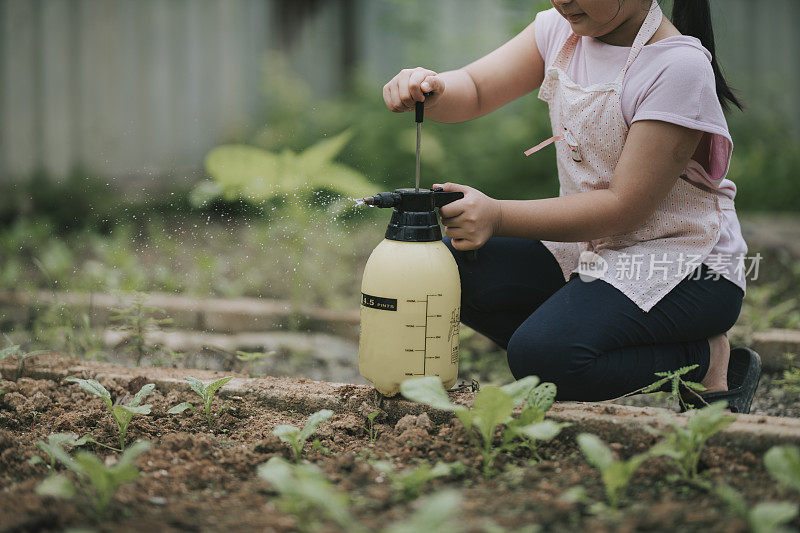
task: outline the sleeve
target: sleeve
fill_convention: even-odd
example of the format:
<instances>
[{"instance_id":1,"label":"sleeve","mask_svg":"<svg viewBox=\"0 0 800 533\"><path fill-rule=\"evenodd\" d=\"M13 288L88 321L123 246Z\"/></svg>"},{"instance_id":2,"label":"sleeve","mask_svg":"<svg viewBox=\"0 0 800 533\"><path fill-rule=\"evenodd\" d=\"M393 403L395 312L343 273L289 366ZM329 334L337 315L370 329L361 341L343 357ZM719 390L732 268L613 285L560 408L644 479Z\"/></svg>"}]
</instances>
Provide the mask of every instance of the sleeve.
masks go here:
<instances>
[{"instance_id":1,"label":"sleeve","mask_svg":"<svg viewBox=\"0 0 800 533\"><path fill-rule=\"evenodd\" d=\"M710 135L709 148L709 157L707 161L698 161L700 168L695 167L711 184L718 186L727 173L730 162L733 146L721 105L717 97L715 79L708 52L691 46L681 46L669 50L661 67L656 76L638 97L631 123L640 120L657 120L672 123L705 132Z\"/></svg>"},{"instance_id":2,"label":"sleeve","mask_svg":"<svg viewBox=\"0 0 800 533\"><path fill-rule=\"evenodd\" d=\"M543 59L546 68L550 66L554 60L558 49L557 44L559 38L564 32L564 24L567 21L553 8L547 10L538 12L534 21L534 32L536 44ZM562 38L562 43L566 38L568 34Z\"/></svg>"}]
</instances>

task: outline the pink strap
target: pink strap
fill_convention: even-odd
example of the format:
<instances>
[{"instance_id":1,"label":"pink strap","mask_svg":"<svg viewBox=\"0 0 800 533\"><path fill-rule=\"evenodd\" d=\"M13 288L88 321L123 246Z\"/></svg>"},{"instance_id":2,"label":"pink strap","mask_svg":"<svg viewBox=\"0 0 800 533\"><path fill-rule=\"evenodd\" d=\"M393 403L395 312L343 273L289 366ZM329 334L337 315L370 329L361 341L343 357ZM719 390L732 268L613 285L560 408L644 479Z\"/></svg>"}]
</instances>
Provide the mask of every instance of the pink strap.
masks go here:
<instances>
[{"instance_id":1,"label":"pink strap","mask_svg":"<svg viewBox=\"0 0 800 533\"><path fill-rule=\"evenodd\" d=\"M528 156L540 150L550 144L556 141L560 141L564 140L564 136L554 136L550 138L525 151L523 155Z\"/></svg>"}]
</instances>

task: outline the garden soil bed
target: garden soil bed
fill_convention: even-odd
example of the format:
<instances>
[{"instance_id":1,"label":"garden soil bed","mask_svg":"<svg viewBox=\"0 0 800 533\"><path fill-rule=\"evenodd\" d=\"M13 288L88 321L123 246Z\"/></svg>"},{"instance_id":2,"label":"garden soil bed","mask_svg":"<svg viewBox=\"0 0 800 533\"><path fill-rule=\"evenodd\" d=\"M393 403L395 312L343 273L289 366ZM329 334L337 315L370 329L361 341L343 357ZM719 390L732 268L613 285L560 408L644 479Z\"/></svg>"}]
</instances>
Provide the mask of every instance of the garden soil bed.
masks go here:
<instances>
[{"instance_id":1,"label":"garden soil bed","mask_svg":"<svg viewBox=\"0 0 800 533\"><path fill-rule=\"evenodd\" d=\"M296 409L288 402L283 409L267 405L258 390L224 396L215 401L216 410L226 401L229 406L210 427L199 413L188 411L176 416L166 410L182 401L196 401L185 388L159 385L146 402L153 404L152 415L133 418L128 440L147 439L155 446L137 460L142 476L119 490L106 519L92 520L79 503L40 497L33 490L49 473L46 464L31 465L28 458L40 453L34 444L54 432L91 433L96 440L113 446L117 432L102 402L73 384L37 377L35 371L17 381L2 380L0 402L0 531L53 531L75 526L90 526L107 531L296 531L295 518L275 508L276 493L255 474L256 466L275 456L290 458L288 447L270 433L277 424L303 425L310 408L299 397ZM451 519L459 531L515 530L536 524L548 531L747 531L746 523L731 512L714 494L674 479L675 469L660 458L650 459L635 475L623 498L620 513L600 512L591 503L605 500L598 472L588 466L575 445L571 431L540 447L541 462L535 462L528 451L498 459L499 474L486 480L481 473L481 455L470 444L458 420L435 423L426 415L386 416L375 423L380 435L372 445L364 432L364 414L344 410L322 425L315 434L328 452L306 450L305 459L319 466L334 485L351 496L353 511L368 529L376 530L408 518L416 504L397 501L385 477L369 465L372 459L390 460L401 469L438 461L462 463L464 471L428 482L421 497L444 488L458 489L463 501L459 514ZM779 488L764 470L761 454L729 446L709 446L700 458L704 478L729 484L743 494L750 504L782 500L800 502L799 494ZM96 375L115 398L136 392L145 382L141 372L159 373L159 378L193 375L210 380L211 373L144 368L126 377ZM638 438L609 443L622 458L642 451L656 440L644 431ZM564 491L579 485L586 488L587 499L569 502ZM116 454L97 445L87 446L111 462ZM308 380L281 380L287 389L309 385ZM330 523L325 531L338 531ZM64 359L63 368L75 363Z\"/></svg>"}]
</instances>

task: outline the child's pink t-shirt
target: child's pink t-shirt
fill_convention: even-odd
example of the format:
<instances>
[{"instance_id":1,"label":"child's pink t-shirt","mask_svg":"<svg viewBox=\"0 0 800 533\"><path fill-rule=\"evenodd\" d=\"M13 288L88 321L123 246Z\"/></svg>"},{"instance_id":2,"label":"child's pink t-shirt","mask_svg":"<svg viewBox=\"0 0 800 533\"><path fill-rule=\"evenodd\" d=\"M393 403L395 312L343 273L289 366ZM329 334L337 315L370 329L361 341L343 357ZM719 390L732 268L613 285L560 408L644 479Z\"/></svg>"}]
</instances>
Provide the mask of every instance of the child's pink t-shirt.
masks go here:
<instances>
[{"instance_id":1,"label":"child's pink t-shirt","mask_svg":"<svg viewBox=\"0 0 800 533\"><path fill-rule=\"evenodd\" d=\"M690 161L685 173L690 180L717 189L719 193L734 199L737 187L725 177L728 171L733 145L722 109L716 94L715 80L710 61L711 55L695 37L682 35L666 38L645 46L628 70L622 84L621 103L623 118L628 126L639 120L659 120L706 132L711 138L709 161ZM631 47L612 46L592 37L581 37L568 68L568 76L576 83L583 86L612 82L626 62ZM735 209L722 209L723 219L719 239L705 263L745 290L745 275L742 260L747 251ZM552 65L560 49L572 32L569 22L553 8L538 13L534 25L535 40L547 69Z\"/></svg>"}]
</instances>

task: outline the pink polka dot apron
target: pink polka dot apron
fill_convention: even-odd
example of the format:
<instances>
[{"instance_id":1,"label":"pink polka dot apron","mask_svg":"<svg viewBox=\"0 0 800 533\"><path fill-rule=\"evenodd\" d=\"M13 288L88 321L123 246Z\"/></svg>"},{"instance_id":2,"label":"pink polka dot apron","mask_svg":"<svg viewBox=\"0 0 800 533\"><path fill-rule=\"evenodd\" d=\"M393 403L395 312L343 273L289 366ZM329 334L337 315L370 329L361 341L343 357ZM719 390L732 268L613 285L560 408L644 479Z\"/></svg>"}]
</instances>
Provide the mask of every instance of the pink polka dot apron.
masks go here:
<instances>
[{"instance_id":1,"label":"pink polka dot apron","mask_svg":"<svg viewBox=\"0 0 800 533\"><path fill-rule=\"evenodd\" d=\"M588 242L541 241L555 256L567 281L576 273L584 280L601 279L618 289L643 310L648 311L664 296L703 262L719 239L723 206L732 200L695 186L683 174L643 225L630 232L596 239ZM613 171L621 155L628 131L622 112L620 98L623 79L628 69L660 25L662 18L662 11L655 0L634 41L627 61L613 82L580 87L566 75L580 37L573 33L566 41L546 75L538 97L548 103L556 148L560 187L559 196L609 188ZM526 156L545 145L548 141L526 151Z\"/></svg>"}]
</instances>

